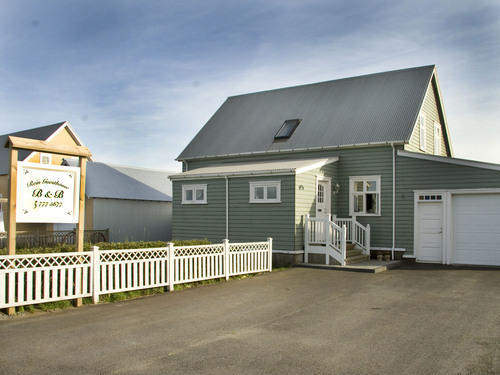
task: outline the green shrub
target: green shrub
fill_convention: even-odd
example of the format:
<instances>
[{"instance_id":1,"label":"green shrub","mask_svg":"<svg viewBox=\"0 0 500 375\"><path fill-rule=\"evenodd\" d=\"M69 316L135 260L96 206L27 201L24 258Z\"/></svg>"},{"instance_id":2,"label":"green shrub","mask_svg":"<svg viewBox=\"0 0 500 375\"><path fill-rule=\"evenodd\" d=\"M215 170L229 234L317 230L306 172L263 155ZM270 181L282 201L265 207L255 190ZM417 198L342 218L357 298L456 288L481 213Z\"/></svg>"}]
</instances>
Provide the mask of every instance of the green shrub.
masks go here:
<instances>
[{"instance_id":1,"label":"green shrub","mask_svg":"<svg viewBox=\"0 0 500 375\"><path fill-rule=\"evenodd\" d=\"M148 242L144 241L128 241L124 242L119 242L115 243L109 242L103 242L95 244L85 243L84 246L84 251L91 251L91 246L97 246L102 250L127 249L155 248L162 247L166 247L168 242L162 241L152 241ZM56 253L75 252L76 248L75 245L66 244L62 244L57 246L51 247L21 248L16 250L16 254L39 254ZM205 239L196 239L194 240L173 240L174 246L190 246L211 244L211 242ZM5 248L0 249L0 255L7 255L7 249Z\"/></svg>"}]
</instances>

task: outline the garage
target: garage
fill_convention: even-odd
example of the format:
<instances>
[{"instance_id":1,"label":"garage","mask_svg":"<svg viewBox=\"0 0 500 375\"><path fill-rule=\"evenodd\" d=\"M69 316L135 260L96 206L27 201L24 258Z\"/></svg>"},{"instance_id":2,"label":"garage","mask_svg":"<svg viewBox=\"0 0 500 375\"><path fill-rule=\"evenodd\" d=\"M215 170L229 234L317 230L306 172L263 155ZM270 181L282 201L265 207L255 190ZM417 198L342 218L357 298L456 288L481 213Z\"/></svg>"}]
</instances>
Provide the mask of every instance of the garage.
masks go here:
<instances>
[{"instance_id":1,"label":"garage","mask_svg":"<svg viewBox=\"0 0 500 375\"><path fill-rule=\"evenodd\" d=\"M491 193L489 194L452 194L452 236L453 240L452 251L452 263L459 264L482 265L489 265L500 266L500 193Z\"/></svg>"}]
</instances>

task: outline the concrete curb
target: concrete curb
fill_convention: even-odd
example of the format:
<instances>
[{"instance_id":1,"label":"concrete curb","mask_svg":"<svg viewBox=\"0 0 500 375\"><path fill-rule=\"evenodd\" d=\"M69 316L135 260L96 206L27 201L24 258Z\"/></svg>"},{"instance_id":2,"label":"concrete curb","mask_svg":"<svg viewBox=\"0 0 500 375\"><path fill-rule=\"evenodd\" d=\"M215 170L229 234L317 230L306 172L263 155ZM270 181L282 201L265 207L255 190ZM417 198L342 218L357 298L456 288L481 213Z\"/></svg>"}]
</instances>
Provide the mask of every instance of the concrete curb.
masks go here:
<instances>
[{"instance_id":1,"label":"concrete curb","mask_svg":"<svg viewBox=\"0 0 500 375\"><path fill-rule=\"evenodd\" d=\"M357 263L352 265L341 266L337 265L330 265L314 264L302 263L294 265L296 267L326 269L355 272L373 273L377 273L382 272L398 267L402 265L402 260L383 261L369 260L369 261Z\"/></svg>"}]
</instances>

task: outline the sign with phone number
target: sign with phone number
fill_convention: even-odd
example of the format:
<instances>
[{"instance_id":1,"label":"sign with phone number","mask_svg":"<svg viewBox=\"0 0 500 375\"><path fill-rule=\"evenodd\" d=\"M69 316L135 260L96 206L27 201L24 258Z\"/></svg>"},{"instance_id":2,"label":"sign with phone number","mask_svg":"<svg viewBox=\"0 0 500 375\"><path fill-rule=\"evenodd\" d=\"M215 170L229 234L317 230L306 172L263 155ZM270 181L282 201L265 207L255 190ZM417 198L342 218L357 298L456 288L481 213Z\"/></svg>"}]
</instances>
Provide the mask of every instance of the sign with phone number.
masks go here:
<instances>
[{"instance_id":1,"label":"sign with phone number","mask_svg":"<svg viewBox=\"0 0 500 375\"><path fill-rule=\"evenodd\" d=\"M79 216L79 205L80 169L75 167L69 167L22 162L18 162L17 197L17 202L16 221L28 223L77 223Z\"/></svg>"}]
</instances>

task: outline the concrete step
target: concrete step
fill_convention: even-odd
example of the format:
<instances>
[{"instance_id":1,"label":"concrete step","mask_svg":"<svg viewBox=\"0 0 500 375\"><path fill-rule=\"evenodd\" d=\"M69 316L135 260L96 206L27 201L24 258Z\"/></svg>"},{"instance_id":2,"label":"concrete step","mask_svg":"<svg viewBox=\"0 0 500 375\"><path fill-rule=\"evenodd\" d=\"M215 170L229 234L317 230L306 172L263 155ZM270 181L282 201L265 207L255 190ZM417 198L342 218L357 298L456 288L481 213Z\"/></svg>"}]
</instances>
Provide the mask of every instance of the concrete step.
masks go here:
<instances>
[{"instance_id":1,"label":"concrete step","mask_svg":"<svg viewBox=\"0 0 500 375\"><path fill-rule=\"evenodd\" d=\"M355 248L355 244L351 243L346 243L346 250L354 250Z\"/></svg>"},{"instance_id":2,"label":"concrete step","mask_svg":"<svg viewBox=\"0 0 500 375\"><path fill-rule=\"evenodd\" d=\"M349 257L354 256L361 255L363 251L360 249L346 249L346 256Z\"/></svg>"},{"instance_id":3,"label":"concrete step","mask_svg":"<svg viewBox=\"0 0 500 375\"><path fill-rule=\"evenodd\" d=\"M357 263L369 261L370 260L370 256L369 255L361 254L360 255L348 256L346 258L346 264L349 265Z\"/></svg>"}]
</instances>

